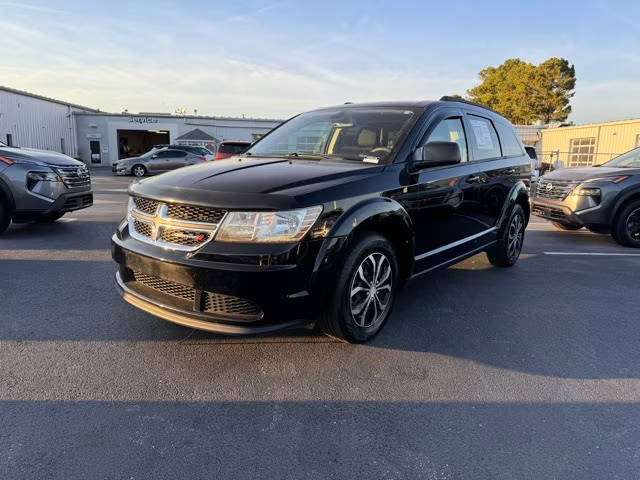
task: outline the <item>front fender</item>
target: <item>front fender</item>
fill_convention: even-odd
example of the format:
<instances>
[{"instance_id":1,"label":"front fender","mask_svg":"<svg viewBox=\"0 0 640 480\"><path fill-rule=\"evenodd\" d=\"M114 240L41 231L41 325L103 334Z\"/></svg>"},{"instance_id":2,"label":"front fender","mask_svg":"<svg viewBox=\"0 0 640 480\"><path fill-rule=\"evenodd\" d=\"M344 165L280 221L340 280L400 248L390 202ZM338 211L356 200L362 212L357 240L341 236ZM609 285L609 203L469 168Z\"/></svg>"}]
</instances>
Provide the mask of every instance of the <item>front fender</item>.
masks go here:
<instances>
[{"instance_id":1,"label":"front fender","mask_svg":"<svg viewBox=\"0 0 640 480\"><path fill-rule=\"evenodd\" d=\"M414 242L414 228L408 213L398 202L387 198L374 198L360 201L340 216L327 235L317 255L313 271L312 283L320 288L328 282L335 281L335 276L343 264L352 242L358 233L364 231L374 231L388 238L396 249L402 269L403 276L411 271L411 264L413 260Z\"/></svg>"}]
</instances>

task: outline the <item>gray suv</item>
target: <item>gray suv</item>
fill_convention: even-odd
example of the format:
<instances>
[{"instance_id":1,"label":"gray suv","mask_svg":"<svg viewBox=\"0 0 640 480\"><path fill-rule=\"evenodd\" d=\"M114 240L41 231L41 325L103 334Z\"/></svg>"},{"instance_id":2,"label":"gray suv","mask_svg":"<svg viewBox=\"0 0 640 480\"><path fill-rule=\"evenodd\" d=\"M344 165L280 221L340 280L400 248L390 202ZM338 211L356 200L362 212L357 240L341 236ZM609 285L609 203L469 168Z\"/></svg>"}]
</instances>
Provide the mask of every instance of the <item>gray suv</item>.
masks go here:
<instances>
[{"instance_id":1,"label":"gray suv","mask_svg":"<svg viewBox=\"0 0 640 480\"><path fill-rule=\"evenodd\" d=\"M119 175L133 175L137 177L141 177L149 173L158 173L172 170L201 162L207 161L206 157L182 150L170 149L166 149L152 150L138 157L134 157L120 160L112 164L112 173Z\"/></svg>"},{"instance_id":2,"label":"gray suv","mask_svg":"<svg viewBox=\"0 0 640 480\"><path fill-rule=\"evenodd\" d=\"M538 181L532 201L532 213L549 220L560 230L578 230L584 227L596 233L611 234L618 243L631 247L640 248L640 147L619 156L604 164L583 168L559 169L545 175Z\"/></svg>"},{"instance_id":3,"label":"gray suv","mask_svg":"<svg viewBox=\"0 0 640 480\"><path fill-rule=\"evenodd\" d=\"M4 232L11 222L42 221L55 221L70 211L86 208L92 205L93 199L89 170L83 163L56 152L10 147L0 141L0 233Z\"/></svg>"}]
</instances>

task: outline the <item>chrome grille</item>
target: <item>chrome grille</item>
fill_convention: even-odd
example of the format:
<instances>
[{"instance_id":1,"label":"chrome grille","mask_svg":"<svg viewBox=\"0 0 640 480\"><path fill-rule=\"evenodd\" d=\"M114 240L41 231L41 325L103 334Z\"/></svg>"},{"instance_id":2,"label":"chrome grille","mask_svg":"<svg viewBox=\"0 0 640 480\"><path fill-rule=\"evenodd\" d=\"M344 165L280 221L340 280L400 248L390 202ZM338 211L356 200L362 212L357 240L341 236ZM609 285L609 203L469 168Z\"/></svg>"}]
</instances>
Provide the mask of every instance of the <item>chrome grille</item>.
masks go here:
<instances>
[{"instance_id":1,"label":"chrome grille","mask_svg":"<svg viewBox=\"0 0 640 480\"><path fill-rule=\"evenodd\" d=\"M195 301L195 293L194 289L178 283L166 280L139 272L134 271L133 274L136 281L148 287L166 294L191 301Z\"/></svg>"},{"instance_id":2,"label":"chrome grille","mask_svg":"<svg viewBox=\"0 0 640 480\"><path fill-rule=\"evenodd\" d=\"M547 198L558 200L564 200L577 184L573 182L559 181L552 181L541 179L538 183L536 189L536 197Z\"/></svg>"},{"instance_id":3,"label":"chrome grille","mask_svg":"<svg viewBox=\"0 0 640 480\"><path fill-rule=\"evenodd\" d=\"M205 292L204 307L205 312L213 313L223 315L235 316L262 317L262 311L260 307L251 301L237 297L210 292Z\"/></svg>"},{"instance_id":4,"label":"chrome grille","mask_svg":"<svg viewBox=\"0 0 640 480\"><path fill-rule=\"evenodd\" d=\"M190 247L197 247L209 241L213 237L212 233L188 230L163 228L161 231L160 238L162 242Z\"/></svg>"},{"instance_id":5,"label":"chrome grille","mask_svg":"<svg viewBox=\"0 0 640 480\"><path fill-rule=\"evenodd\" d=\"M211 223L219 223L227 211L214 208L180 204L168 204L167 217L175 219Z\"/></svg>"},{"instance_id":6,"label":"chrome grille","mask_svg":"<svg viewBox=\"0 0 640 480\"><path fill-rule=\"evenodd\" d=\"M174 250L191 251L198 249L208 242L214 239L216 233L227 212L220 209L190 205L168 203L142 197L132 196L129 203L128 217L130 235L138 240Z\"/></svg>"},{"instance_id":7,"label":"chrome grille","mask_svg":"<svg viewBox=\"0 0 640 480\"><path fill-rule=\"evenodd\" d=\"M64 184L69 188L75 188L89 186L91 185L89 169L84 164L79 166L74 166L54 167L55 169L62 179Z\"/></svg>"},{"instance_id":8,"label":"chrome grille","mask_svg":"<svg viewBox=\"0 0 640 480\"><path fill-rule=\"evenodd\" d=\"M153 227L152 224L151 224L134 219L134 221L133 221L136 233L137 233L146 237L151 238L152 236L152 231Z\"/></svg>"},{"instance_id":9,"label":"chrome grille","mask_svg":"<svg viewBox=\"0 0 640 480\"><path fill-rule=\"evenodd\" d=\"M134 204L136 209L144 213L151 215L156 215L157 208L160 202L150 199L139 197L132 197Z\"/></svg>"}]
</instances>

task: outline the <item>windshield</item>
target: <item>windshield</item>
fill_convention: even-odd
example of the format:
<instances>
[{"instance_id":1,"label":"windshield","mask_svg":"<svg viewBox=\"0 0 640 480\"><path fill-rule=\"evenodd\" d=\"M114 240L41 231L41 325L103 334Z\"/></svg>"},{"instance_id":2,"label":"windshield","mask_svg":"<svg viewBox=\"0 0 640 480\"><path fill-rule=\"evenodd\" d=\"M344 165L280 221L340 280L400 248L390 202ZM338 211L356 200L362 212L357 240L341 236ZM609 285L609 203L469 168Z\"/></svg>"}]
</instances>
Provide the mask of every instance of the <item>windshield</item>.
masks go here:
<instances>
[{"instance_id":1,"label":"windshield","mask_svg":"<svg viewBox=\"0 0 640 480\"><path fill-rule=\"evenodd\" d=\"M603 164L600 166L623 168L640 168L640 146L615 158L610 161Z\"/></svg>"},{"instance_id":2,"label":"windshield","mask_svg":"<svg viewBox=\"0 0 640 480\"><path fill-rule=\"evenodd\" d=\"M394 108L370 107L345 107L345 108L308 112L295 117L264 137L251 147L247 153L253 155L274 155L317 156L321 158L338 158L375 163L385 163L391 156L392 152L412 125L417 113L413 110Z\"/></svg>"}]
</instances>

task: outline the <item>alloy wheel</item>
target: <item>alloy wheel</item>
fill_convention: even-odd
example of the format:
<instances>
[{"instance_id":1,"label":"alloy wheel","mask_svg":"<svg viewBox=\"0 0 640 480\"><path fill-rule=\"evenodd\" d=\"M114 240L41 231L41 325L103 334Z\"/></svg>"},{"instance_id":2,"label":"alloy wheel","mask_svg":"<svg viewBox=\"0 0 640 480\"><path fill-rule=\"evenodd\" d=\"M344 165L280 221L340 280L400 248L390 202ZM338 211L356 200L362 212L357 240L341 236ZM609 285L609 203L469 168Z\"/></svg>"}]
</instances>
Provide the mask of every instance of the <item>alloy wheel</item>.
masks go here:
<instances>
[{"instance_id":1,"label":"alloy wheel","mask_svg":"<svg viewBox=\"0 0 640 480\"><path fill-rule=\"evenodd\" d=\"M519 255L522 245L524 233L524 222L522 216L517 213L513 218L509 227L507 242L507 253L510 260L514 260Z\"/></svg>"},{"instance_id":2,"label":"alloy wheel","mask_svg":"<svg viewBox=\"0 0 640 480\"><path fill-rule=\"evenodd\" d=\"M137 177L145 176L144 175L145 171L143 167L135 167L133 171L134 175Z\"/></svg>"},{"instance_id":3,"label":"alloy wheel","mask_svg":"<svg viewBox=\"0 0 640 480\"><path fill-rule=\"evenodd\" d=\"M635 241L640 241L640 208L638 208L630 213L630 214L627 218L626 227L630 237Z\"/></svg>"},{"instance_id":4,"label":"alloy wheel","mask_svg":"<svg viewBox=\"0 0 640 480\"><path fill-rule=\"evenodd\" d=\"M351 314L356 325L363 328L367 328L375 325L383 319L391 300L393 275L391 263L385 254L376 251L366 257L355 271L351 283L349 297Z\"/></svg>"}]
</instances>

